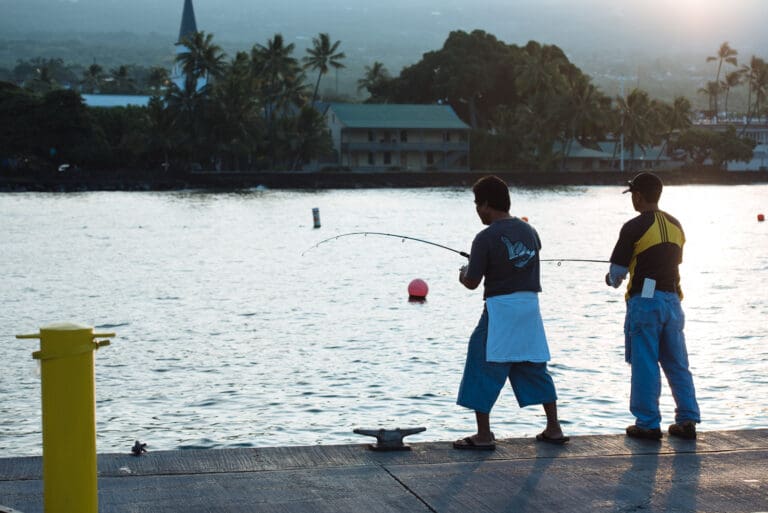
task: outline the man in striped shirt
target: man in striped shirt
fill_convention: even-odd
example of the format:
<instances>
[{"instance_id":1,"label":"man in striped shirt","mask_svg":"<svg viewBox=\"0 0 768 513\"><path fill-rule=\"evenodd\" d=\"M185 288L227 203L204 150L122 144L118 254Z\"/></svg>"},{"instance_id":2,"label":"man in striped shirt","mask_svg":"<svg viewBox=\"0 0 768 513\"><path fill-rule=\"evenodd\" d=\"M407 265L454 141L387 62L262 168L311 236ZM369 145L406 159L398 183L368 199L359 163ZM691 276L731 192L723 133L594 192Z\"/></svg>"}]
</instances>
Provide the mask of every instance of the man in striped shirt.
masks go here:
<instances>
[{"instance_id":1,"label":"man in striped shirt","mask_svg":"<svg viewBox=\"0 0 768 513\"><path fill-rule=\"evenodd\" d=\"M625 358L632 368L630 410L637 421L625 430L629 437L659 440L662 436L659 403L661 388L661 367L669 384L676 404L675 421L667 430L670 435L688 439L696 439L696 425L700 419L684 336L684 315L680 302L683 296L678 267L681 262L685 236L680 222L668 213L659 210L658 203L663 187L661 180L653 173L641 173L628 182L633 205L639 215L624 224L610 259L610 268L606 278L607 285L618 288L629 272L629 280L626 293L627 310L624 327L625 337Z\"/></svg>"}]
</instances>

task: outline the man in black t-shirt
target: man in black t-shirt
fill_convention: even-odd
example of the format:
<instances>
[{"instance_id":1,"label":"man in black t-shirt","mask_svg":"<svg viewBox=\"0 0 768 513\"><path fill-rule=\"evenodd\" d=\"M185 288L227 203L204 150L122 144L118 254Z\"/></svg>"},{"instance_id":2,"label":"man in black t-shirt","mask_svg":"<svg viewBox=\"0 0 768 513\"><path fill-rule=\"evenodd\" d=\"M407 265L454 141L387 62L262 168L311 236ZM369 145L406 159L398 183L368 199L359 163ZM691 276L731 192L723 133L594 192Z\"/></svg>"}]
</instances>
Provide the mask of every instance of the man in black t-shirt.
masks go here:
<instances>
[{"instance_id":1,"label":"man in black t-shirt","mask_svg":"<svg viewBox=\"0 0 768 513\"><path fill-rule=\"evenodd\" d=\"M696 424L700 422L700 414L689 364L684 335L684 314L679 301L683 298L678 267L681 262L685 236L679 220L657 208L663 185L661 180L653 173L641 173L629 182L627 192L631 192L633 207L641 214L624 224L610 259L611 266L605 280L608 285L618 288L628 272L630 277L625 297L627 304L625 323L625 359L632 367L630 409L637 421L625 430L629 437L653 439L661 439L659 400L661 389L660 364L667 378L676 404L675 421L668 429L670 435L688 439L696 439Z\"/></svg>"},{"instance_id":2,"label":"man in black t-shirt","mask_svg":"<svg viewBox=\"0 0 768 513\"><path fill-rule=\"evenodd\" d=\"M557 414L556 392L553 380L547 371L547 362L550 356L538 303L538 294L541 290L539 271L539 252L541 245L538 234L529 224L509 214L510 200L507 185L496 176L485 176L473 186L477 214L486 228L477 234L472 245L469 263L460 270L459 281L469 289L476 289L484 279L485 308L478 323L469 340L465 367L456 403L475 412L477 432L453 443L455 449L490 450L495 448L494 436L490 429L489 413L506 381L510 382L520 407L542 403L547 419L546 429L535 437L538 441L562 445L570 439L562 433Z\"/></svg>"}]
</instances>

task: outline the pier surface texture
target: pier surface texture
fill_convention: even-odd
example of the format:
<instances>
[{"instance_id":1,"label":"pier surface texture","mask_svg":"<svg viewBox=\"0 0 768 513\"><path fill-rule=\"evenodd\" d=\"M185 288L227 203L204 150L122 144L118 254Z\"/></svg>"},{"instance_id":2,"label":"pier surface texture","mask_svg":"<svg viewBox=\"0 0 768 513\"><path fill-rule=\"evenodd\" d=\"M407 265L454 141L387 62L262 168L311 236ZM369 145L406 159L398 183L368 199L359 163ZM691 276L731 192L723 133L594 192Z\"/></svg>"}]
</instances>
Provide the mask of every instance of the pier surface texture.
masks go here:
<instances>
[{"instance_id":1,"label":"pier surface texture","mask_svg":"<svg viewBox=\"0 0 768 513\"><path fill-rule=\"evenodd\" d=\"M140 456L132 455L127 441L125 454L103 454L98 456L99 511L112 513L145 512L159 513L204 512L410 513L559 512L768 512L768 429L699 433L699 440L689 441L666 437L660 442L631 439L623 435L578 436L562 447L526 439L498 440L496 451L457 451L447 442L411 443L412 450L401 452L374 452L365 444L353 445L166 451L149 452ZM0 512L11 508L22 513L43 512L41 457L0 458Z\"/></svg>"}]
</instances>

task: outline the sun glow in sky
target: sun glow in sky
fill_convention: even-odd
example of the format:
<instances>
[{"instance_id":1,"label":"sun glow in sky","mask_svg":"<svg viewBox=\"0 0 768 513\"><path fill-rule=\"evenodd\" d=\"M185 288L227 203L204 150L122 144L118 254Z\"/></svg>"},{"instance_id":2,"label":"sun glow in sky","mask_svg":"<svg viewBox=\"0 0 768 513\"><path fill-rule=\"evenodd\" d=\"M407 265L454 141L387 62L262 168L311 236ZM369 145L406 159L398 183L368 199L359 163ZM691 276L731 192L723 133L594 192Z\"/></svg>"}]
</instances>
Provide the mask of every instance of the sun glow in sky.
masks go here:
<instances>
[{"instance_id":1,"label":"sun glow in sky","mask_svg":"<svg viewBox=\"0 0 768 513\"><path fill-rule=\"evenodd\" d=\"M669 11L670 15L679 18L709 18L714 10L717 10L717 3L710 0L709 2L700 0L671 0L662 3Z\"/></svg>"},{"instance_id":2,"label":"sun glow in sky","mask_svg":"<svg viewBox=\"0 0 768 513\"><path fill-rule=\"evenodd\" d=\"M637 7L645 11L645 15L657 19L673 30L676 26L682 33L701 32L719 33L721 29L733 30L743 23L750 23L750 19L760 11L758 3L753 0L648 0L644 2L637 2Z\"/></svg>"},{"instance_id":3,"label":"sun glow in sky","mask_svg":"<svg viewBox=\"0 0 768 513\"><path fill-rule=\"evenodd\" d=\"M680 24L681 28L698 28L702 29L709 28L715 24L718 19L722 19L733 15L733 9L729 10L726 2L719 0L669 0L664 2L659 2L663 5L662 9L666 9L668 18Z\"/></svg>"},{"instance_id":4,"label":"sun glow in sky","mask_svg":"<svg viewBox=\"0 0 768 513\"><path fill-rule=\"evenodd\" d=\"M616 23L615 29L630 39L640 37L640 44L651 46L655 44L667 45L670 49L685 47L712 48L713 53L722 41L730 41L745 49L753 39L750 35L762 30L759 25L764 16L768 1L763 0L627 0L620 2L605 0L593 0L590 10L594 12L602 11L610 14L609 23ZM759 45L754 45L749 51L760 53ZM609 30L604 22L599 30Z\"/></svg>"},{"instance_id":5,"label":"sun glow in sky","mask_svg":"<svg viewBox=\"0 0 768 513\"><path fill-rule=\"evenodd\" d=\"M531 40L557 45L569 53L602 55L606 59L648 53L662 57L687 54L710 55L726 40L746 58L753 54L763 56L768 46L768 32L765 28L767 0L578 0L390 0L383 2L336 0L286 0L270 3L251 0L194 0L199 28L216 35L218 39L244 45L265 40L278 31L289 39L301 38L306 41L321 30L344 42L345 49L360 48L370 53L371 48L386 47L398 67L441 45L450 31L482 29L509 43L524 44ZM69 37L74 33L102 33L121 32L171 34L177 32L183 0L131 0L0 0L0 38L21 39L40 33L56 37ZM366 56L382 59L382 54Z\"/></svg>"}]
</instances>

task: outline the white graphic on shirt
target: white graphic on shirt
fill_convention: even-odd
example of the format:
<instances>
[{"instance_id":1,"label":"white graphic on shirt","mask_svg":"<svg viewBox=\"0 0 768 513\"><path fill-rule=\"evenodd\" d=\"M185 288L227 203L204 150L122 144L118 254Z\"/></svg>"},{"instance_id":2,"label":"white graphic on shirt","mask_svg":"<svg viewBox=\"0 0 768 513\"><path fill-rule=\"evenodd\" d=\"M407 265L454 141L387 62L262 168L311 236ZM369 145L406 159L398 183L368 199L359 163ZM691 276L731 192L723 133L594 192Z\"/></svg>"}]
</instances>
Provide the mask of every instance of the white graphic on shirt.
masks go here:
<instances>
[{"instance_id":1,"label":"white graphic on shirt","mask_svg":"<svg viewBox=\"0 0 768 513\"><path fill-rule=\"evenodd\" d=\"M515 267L522 268L526 266L532 260L536 253L521 242L517 241L513 243L507 238L505 236L501 236L501 240L505 245L508 251L508 257Z\"/></svg>"}]
</instances>

